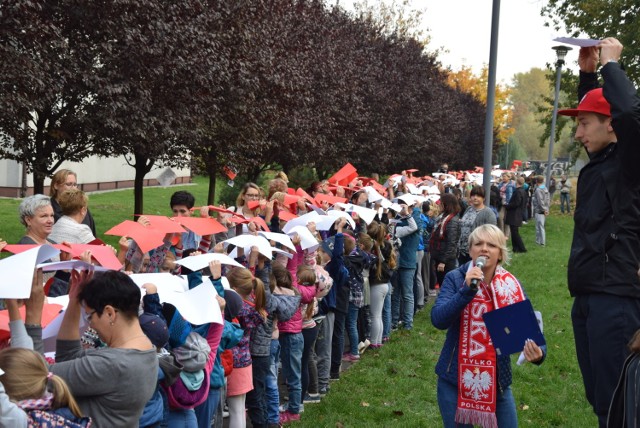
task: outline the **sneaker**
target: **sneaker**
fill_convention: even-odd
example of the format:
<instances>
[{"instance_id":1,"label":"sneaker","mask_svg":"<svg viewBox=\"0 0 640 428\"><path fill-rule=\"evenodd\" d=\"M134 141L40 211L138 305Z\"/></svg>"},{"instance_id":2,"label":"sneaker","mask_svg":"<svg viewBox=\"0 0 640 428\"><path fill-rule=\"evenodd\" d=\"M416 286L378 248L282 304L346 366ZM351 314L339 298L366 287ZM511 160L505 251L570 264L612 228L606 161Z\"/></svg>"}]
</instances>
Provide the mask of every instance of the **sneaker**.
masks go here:
<instances>
[{"instance_id":1,"label":"sneaker","mask_svg":"<svg viewBox=\"0 0 640 428\"><path fill-rule=\"evenodd\" d=\"M304 398L303 403L304 404L312 404L319 403L321 400L321 398L319 394L311 394L307 393Z\"/></svg>"},{"instance_id":2,"label":"sneaker","mask_svg":"<svg viewBox=\"0 0 640 428\"><path fill-rule=\"evenodd\" d=\"M383 344L371 344L370 347L371 349L376 350L382 348Z\"/></svg>"},{"instance_id":3,"label":"sneaker","mask_svg":"<svg viewBox=\"0 0 640 428\"><path fill-rule=\"evenodd\" d=\"M330 377L329 380L332 381L338 381L340 378L340 374L338 373L330 373Z\"/></svg>"},{"instance_id":4,"label":"sneaker","mask_svg":"<svg viewBox=\"0 0 640 428\"><path fill-rule=\"evenodd\" d=\"M228 407L226 401L223 406L223 418L229 418L230 415Z\"/></svg>"},{"instance_id":5,"label":"sneaker","mask_svg":"<svg viewBox=\"0 0 640 428\"><path fill-rule=\"evenodd\" d=\"M279 406L279 412L282 413L286 412L288 410L288 406L285 404L283 404Z\"/></svg>"},{"instance_id":6,"label":"sneaker","mask_svg":"<svg viewBox=\"0 0 640 428\"><path fill-rule=\"evenodd\" d=\"M319 389L319 395L321 398L326 396L329 392L330 391L330 387L328 385L327 387L323 387Z\"/></svg>"},{"instance_id":7,"label":"sneaker","mask_svg":"<svg viewBox=\"0 0 640 428\"><path fill-rule=\"evenodd\" d=\"M300 420L300 414L294 414L287 411L287 412L282 413L280 416L280 424L284 424Z\"/></svg>"},{"instance_id":8,"label":"sneaker","mask_svg":"<svg viewBox=\"0 0 640 428\"><path fill-rule=\"evenodd\" d=\"M343 355L342 360L347 362L354 363L360 360L360 355L355 355L348 353Z\"/></svg>"},{"instance_id":9,"label":"sneaker","mask_svg":"<svg viewBox=\"0 0 640 428\"><path fill-rule=\"evenodd\" d=\"M365 341L364 342L360 342L358 346L358 350L359 354L363 354L367 348L371 345L371 343L369 339L365 339Z\"/></svg>"},{"instance_id":10,"label":"sneaker","mask_svg":"<svg viewBox=\"0 0 640 428\"><path fill-rule=\"evenodd\" d=\"M428 293L428 296L431 297L437 297L437 291L434 289L430 289Z\"/></svg>"},{"instance_id":11,"label":"sneaker","mask_svg":"<svg viewBox=\"0 0 640 428\"><path fill-rule=\"evenodd\" d=\"M388 337L384 337L383 336L382 341L383 344L389 342L390 338L387 336Z\"/></svg>"}]
</instances>

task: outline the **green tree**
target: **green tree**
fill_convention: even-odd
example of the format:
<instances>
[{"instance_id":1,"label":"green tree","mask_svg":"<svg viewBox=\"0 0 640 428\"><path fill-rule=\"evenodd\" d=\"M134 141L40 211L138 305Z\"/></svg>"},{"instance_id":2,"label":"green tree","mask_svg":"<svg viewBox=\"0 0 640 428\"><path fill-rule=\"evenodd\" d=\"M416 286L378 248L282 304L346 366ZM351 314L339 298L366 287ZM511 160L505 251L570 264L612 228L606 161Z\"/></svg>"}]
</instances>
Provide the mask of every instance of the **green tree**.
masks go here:
<instances>
[{"instance_id":1,"label":"green tree","mask_svg":"<svg viewBox=\"0 0 640 428\"><path fill-rule=\"evenodd\" d=\"M547 20L546 25L552 27L557 31L565 30L569 36L585 36L596 39L602 39L608 37L616 37L625 47L622 54L621 61L627 66L627 73L631 80L635 82L638 87L640 83L640 45L637 38L640 34L640 21L638 17L640 13L640 3L636 0L549 0L546 6L542 8L542 14Z\"/></svg>"}]
</instances>

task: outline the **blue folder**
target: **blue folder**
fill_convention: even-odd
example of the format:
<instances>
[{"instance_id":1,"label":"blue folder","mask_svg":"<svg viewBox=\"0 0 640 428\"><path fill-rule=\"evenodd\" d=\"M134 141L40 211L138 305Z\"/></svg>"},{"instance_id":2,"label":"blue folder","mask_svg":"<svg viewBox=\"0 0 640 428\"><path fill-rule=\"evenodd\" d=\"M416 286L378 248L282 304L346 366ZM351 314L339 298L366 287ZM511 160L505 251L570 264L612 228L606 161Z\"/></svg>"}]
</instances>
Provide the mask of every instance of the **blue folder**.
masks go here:
<instances>
[{"instance_id":1,"label":"blue folder","mask_svg":"<svg viewBox=\"0 0 640 428\"><path fill-rule=\"evenodd\" d=\"M520 353L524 348L525 343L527 339L531 339L539 346L546 344L545 338L541 331L530 300L528 299L499 309L484 313L483 317L496 351L497 355L509 355L515 353Z\"/></svg>"}]
</instances>

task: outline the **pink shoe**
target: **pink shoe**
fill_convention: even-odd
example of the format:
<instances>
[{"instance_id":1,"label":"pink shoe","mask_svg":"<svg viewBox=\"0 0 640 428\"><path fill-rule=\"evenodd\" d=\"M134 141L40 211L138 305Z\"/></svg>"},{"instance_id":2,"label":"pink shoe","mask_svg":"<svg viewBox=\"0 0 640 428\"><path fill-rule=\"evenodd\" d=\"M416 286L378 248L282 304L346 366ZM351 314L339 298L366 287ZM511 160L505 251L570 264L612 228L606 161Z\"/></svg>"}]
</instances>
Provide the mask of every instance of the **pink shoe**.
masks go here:
<instances>
[{"instance_id":1,"label":"pink shoe","mask_svg":"<svg viewBox=\"0 0 640 428\"><path fill-rule=\"evenodd\" d=\"M383 344L371 344L370 347L372 349L378 349L382 348Z\"/></svg>"},{"instance_id":2,"label":"pink shoe","mask_svg":"<svg viewBox=\"0 0 640 428\"><path fill-rule=\"evenodd\" d=\"M300 414L295 414L288 412L290 411L286 411L280 414L280 424L284 424L300 420Z\"/></svg>"},{"instance_id":3,"label":"pink shoe","mask_svg":"<svg viewBox=\"0 0 640 428\"><path fill-rule=\"evenodd\" d=\"M349 353L345 354L344 353L342 360L343 361L354 363L360 360L360 355L353 355Z\"/></svg>"}]
</instances>

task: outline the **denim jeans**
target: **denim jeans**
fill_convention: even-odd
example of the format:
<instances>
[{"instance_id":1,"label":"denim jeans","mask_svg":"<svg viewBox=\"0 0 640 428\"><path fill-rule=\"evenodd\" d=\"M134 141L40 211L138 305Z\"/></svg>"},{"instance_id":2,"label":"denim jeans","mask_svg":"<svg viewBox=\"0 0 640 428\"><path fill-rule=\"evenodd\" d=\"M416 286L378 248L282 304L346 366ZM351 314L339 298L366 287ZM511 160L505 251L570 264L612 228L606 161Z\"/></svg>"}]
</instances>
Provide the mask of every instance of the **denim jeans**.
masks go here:
<instances>
[{"instance_id":1,"label":"denim jeans","mask_svg":"<svg viewBox=\"0 0 640 428\"><path fill-rule=\"evenodd\" d=\"M371 316L372 320L371 335L371 344L376 345L382 344L383 330L383 325L382 314L384 303L389 293L390 283L383 283L381 284L376 284L371 286Z\"/></svg>"},{"instance_id":2,"label":"denim jeans","mask_svg":"<svg viewBox=\"0 0 640 428\"><path fill-rule=\"evenodd\" d=\"M331 360L332 343L334 320L334 312L330 312L326 314L325 318L320 325L318 336L316 341L315 350L317 358L316 362L318 374L318 388L321 390L328 387L329 383Z\"/></svg>"},{"instance_id":3,"label":"denim jeans","mask_svg":"<svg viewBox=\"0 0 640 428\"><path fill-rule=\"evenodd\" d=\"M349 302L348 312L347 317L347 330L349 338L349 347L351 355L359 355L358 349L359 339L358 331L357 327L358 315L360 309L355 305L353 303Z\"/></svg>"},{"instance_id":4,"label":"denim jeans","mask_svg":"<svg viewBox=\"0 0 640 428\"><path fill-rule=\"evenodd\" d=\"M384 299L382 311L382 321L383 325L382 332L382 338L389 338L391 333L392 320L391 311L391 303L392 287L391 282L388 285L388 290L386 295Z\"/></svg>"},{"instance_id":5,"label":"denim jeans","mask_svg":"<svg viewBox=\"0 0 640 428\"><path fill-rule=\"evenodd\" d=\"M197 426L197 422L195 412L193 409L177 409L175 410L171 410L168 415L168 422L167 426L170 428L191 428Z\"/></svg>"},{"instance_id":6,"label":"denim jeans","mask_svg":"<svg viewBox=\"0 0 640 428\"><path fill-rule=\"evenodd\" d=\"M565 213L565 206L566 208L566 212L569 213L571 212L570 205L570 194L568 193L560 193L560 205L561 213Z\"/></svg>"},{"instance_id":7,"label":"denim jeans","mask_svg":"<svg viewBox=\"0 0 640 428\"><path fill-rule=\"evenodd\" d=\"M458 390L457 386L438 378L437 387L437 398L444 428L473 428L473 425L467 424L457 424L455 421L458 397ZM496 414L498 427L503 428L517 428L518 424L515 401L510 387L507 387L502 393L498 393L496 404Z\"/></svg>"},{"instance_id":8,"label":"denim jeans","mask_svg":"<svg viewBox=\"0 0 640 428\"><path fill-rule=\"evenodd\" d=\"M267 376L270 371L270 356L252 356L252 372L254 389L248 392L246 398L246 404L247 412L253 426L257 428L267 425L267 411L265 389L265 384Z\"/></svg>"},{"instance_id":9,"label":"denim jeans","mask_svg":"<svg viewBox=\"0 0 640 428\"><path fill-rule=\"evenodd\" d=\"M278 365L280 358L280 344L278 339L272 339L271 342L270 369L265 380L265 392L267 409L268 423L271 424L279 424L279 405L280 403L278 385Z\"/></svg>"},{"instance_id":10,"label":"denim jeans","mask_svg":"<svg viewBox=\"0 0 640 428\"><path fill-rule=\"evenodd\" d=\"M546 217L544 214L537 213L535 214L536 228L536 243L540 245L545 245L546 243L545 225Z\"/></svg>"},{"instance_id":11,"label":"denim jeans","mask_svg":"<svg viewBox=\"0 0 640 428\"><path fill-rule=\"evenodd\" d=\"M280 335L282 370L283 377L286 381L289 399L288 404L288 412L295 414L299 414L300 406L302 398L301 395L301 366L304 341L302 333L285 333L281 332Z\"/></svg>"},{"instance_id":12,"label":"denim jeans","mask_svg":"<svg viewBox=\"0 0 640 428\"><path fill-rule=\"evenodd\" d=\"M207 400L203 403L195 408L195 413L198 425L197 424L198 428L211 428L211 422L214 418L215 412L221 397L222 388L210 388Z\"/></svg>"},{"instance_id":13,"label":"denim jeans","mask_svg":"<svg viewBox=\"0 0 640 428\"><path fill-rule=\"evenodd\" d=\"M416 269L415 268L398 268L398 284L392 296L392 324L397 325L402 315L405 330L406 329L411 329L413 322L414 306L413 283L414 275Z\"/></svg>"}]
</instances>

